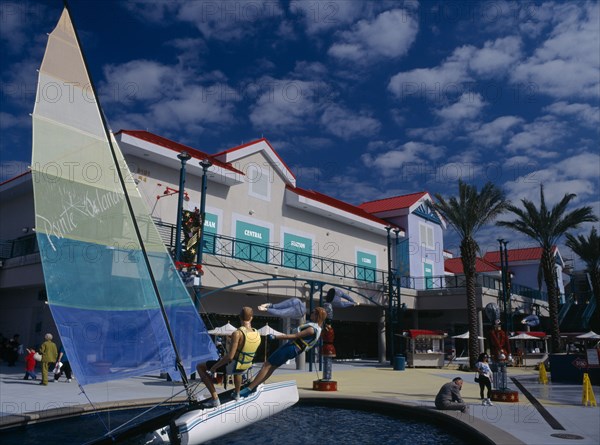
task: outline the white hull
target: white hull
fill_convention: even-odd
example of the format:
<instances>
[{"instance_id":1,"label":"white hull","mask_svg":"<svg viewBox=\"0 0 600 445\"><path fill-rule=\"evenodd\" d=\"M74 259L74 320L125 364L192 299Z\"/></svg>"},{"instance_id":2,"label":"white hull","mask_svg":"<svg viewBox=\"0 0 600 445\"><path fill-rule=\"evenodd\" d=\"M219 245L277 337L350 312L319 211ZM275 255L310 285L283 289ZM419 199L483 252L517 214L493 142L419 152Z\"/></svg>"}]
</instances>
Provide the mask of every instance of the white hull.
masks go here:
<instances>
[{"instance_id":1,"label":"white hull","mask_svg":"<svg viewBox=\"0 0 600 445\"><path fill-rule=\"evenodd\" d=\"M299 401L299 396L295 380L284 382L259 385L254 393L237 401L229 401L216 408L196 409L187 412L172 421L170 426L154 432L151 444L166 444L197 445L233 432L269 417L290 407ZM179 438L171 442L168 436L175 436ZM170 432L169 429L174 427L174 431Z\"/></svg>"}]
</instances>

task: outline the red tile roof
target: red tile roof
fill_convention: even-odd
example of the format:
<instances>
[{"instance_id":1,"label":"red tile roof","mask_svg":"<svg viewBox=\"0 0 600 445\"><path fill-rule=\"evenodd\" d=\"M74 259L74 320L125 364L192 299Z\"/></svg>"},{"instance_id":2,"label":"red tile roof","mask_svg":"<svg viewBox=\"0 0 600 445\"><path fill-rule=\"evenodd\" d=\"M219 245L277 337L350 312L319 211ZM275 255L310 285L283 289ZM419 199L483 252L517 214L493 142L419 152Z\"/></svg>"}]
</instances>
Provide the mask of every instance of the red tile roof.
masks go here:
<instances>
[{"instance_id":1,"label":"red tile roof","mask_svg":"<svg viewBox=\"0 0 600 445\"><path fill-rule=\"evenodd\" d=\"M534 248L512 249L508 249L508 262L528 261L537 260L541 260L542 254L542 247L532 247ZM495 251L493 252L487 252L483 258L487 261L491 263L498 264L500 263L500 251ZM557 251L556 250L556 246L553 246L553 252Z\"/></svg>"},{"instance_id":2,"label":"red tile roof","mask_svg":"<svg viewBox=\"0 0 600 445\"><path fill-rule=\"evenodd\" d=\"M445 271L454 274L463 274L464 272L462 262L462 258L450 258L446 259L444 263L444 267ZM476 272L480 273L484 272L488 272L501 271L500 267L497 266L485 260L480 258L476 258Z\"/></svg>"},{"instance_id":3,"label":"red tile roof","mask_svg":"<svg viewBox=\"0 0 600 445\"><path fill-rule=\"evenodd\" d=\"M297 187L286 186L286 189L294 193L331 206L369 220L382 224L382 225L395 227L385 220L378 218L358 207L336 199L318 192L312 190L308 190Z\"/></svg>"},{"instance_id":4,"label":"red tile roof","mask_svg":"<svg viewBox=\"0 0 600 445\"><path fill-rule=\"evenodd\" d=\"M215 155L210 155L204 152L152 133L147 131L139 130L120 130L117 134L121 133L130 135L137 138L163 147L177 152L186 151L194 158L201 159L209 159L213 164L231 171L243 174L241 171L236 169L229 164L223 162L215 159Z\"/></svg>"},{"instance_id":5,"label":"red tile roof","mask_svg":"<svg viewBox=\"0 0 600 445\"><path fill-rule=\"evenodd\" d=\"M376 213L407 208L415 203L424 196L428 192L417 192L417 193L387 198L363 203L357 206L369 213Z\"/></svg>"}]
</instances>

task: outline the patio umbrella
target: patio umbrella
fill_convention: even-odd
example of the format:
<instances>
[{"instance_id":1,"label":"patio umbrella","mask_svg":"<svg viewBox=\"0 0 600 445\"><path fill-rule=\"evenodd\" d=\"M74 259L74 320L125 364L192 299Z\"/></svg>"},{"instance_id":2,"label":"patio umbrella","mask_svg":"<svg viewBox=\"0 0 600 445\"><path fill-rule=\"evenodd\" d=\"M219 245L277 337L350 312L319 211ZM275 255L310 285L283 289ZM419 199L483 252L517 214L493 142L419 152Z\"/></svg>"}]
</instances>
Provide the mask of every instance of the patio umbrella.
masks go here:
<instances>
[{"instance_id":1,"label":"patio umbrella","mask_svg":"<svg viewBox=\"0 0 600 445\"><path fill-rule=\"evenodd\" d=\"M450 338L461 339L468 339L469 337L469 333L468 331L464 333L459 335L453 336ZM478 339L482 339L484 340L485 338L481 336L478 336Z\"/></svg>"},{"instance_id":2,"label":"patio umbrella","mask_svg":"<svg viewBox=\"0 0 600 445\"><path fill-rule=\"evenodd\" d=\"M230 335L238 329L232 325L228 322L228 323L222 326L213 329L208 331L208 334L213 335L217 335L228 336Z\"/></svg>"},{"instance_id":3,"label":"patio umbrella","mask_svg":"<svg viewBox=\"0 0 600 445\"><path fill-rule=\"evenodd\" d=\"M540 338L526 334L527 333L520 333L520 334L510 337L509 340L540 340Z\"/></svg>"},{"instance_id":4,"label":"patio umbrella","mask_svg":"<svg viewBox=\"0 0 600 445\"><path fill-rule=\"evenodd\" d=\"M261 336L266 336L271 334L274 335L282 335L283 333L276 330L270 327L267 322L267 324L258 330ZM264 353L265 357L265 361L266 361L267 353L267 343L265 343Z\"/></svg>"},{"instance_id":5,"label":"patio umbrella","mask_svg":"<svg viewBox=\"0 0 600 445\"><path fill-rule=\"evenodd\" d=\"M600 334L596 334L594 331L590 331L586 333L578 336L575 338L582 339L600 339Z\"/></svg>"}]
</instances>

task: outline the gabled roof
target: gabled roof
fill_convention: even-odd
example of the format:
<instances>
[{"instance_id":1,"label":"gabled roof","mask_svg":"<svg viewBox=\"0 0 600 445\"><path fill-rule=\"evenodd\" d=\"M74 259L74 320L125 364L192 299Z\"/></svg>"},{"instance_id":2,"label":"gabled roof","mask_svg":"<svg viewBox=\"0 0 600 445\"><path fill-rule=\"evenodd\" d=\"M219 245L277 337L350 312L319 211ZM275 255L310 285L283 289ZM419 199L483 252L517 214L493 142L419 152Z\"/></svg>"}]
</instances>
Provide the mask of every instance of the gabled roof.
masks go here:
<instances>
[{"instance_id":1,"label":"gabled roof","mask_svg":"<svg viewBox=\"0 0 600 445\"><path fill-rule=\"evenodd\" d=\"M444 264L444 268L446 272L454 274L463 274L464 272L462 261L462 258L449 258L445 259ZM493 272L500 271L501 268L485 260L480 258L476 258L476 273Z\"/></svg>"},{"instance_id":2,"label":"gabled roof","mask_svg":"<svg viewBox=\"0 0 600 445\"><path fill-rule=\"evenodd\" d=\"M171 150L178 153L185 151L194 158L202 160L204 159L208 159L215 165L240 174L244 174L241 171L222 161L215 155L211 155L199 150L171 140L144 130L121 130L114 135L125 134Z\"/></svg>"},{"instance_id":3,"label":"gabled roof","mask_svg":"<svg viewBox=\"0 0 600 445\"><path fill-rule=\"evenodd\" d=\"M508 262L533 261L537 261L541 260L543 248L539 247L531 247L533 248L513 249L508 249ZM483 258L487 261L491 263L498 264L500 263L500 251L494 251L492 252L487 252ZM552 246L553 254L556 254L557 250L556 246Z\"/></svg>"},{"instance_id":4,"label":"gabled roof","mask_svg":"<svg viewBox=\"0 0 600 445\"><path fill-rule=\"evenodd\" d=\"M214 155L214 157L228 164L258 152L263 152L274 168L280 173L287 185L296 186L296 177L283 160L271 145L265 137L260 139L235 147L225 150Z\"/></svg>"},{"instance_id":5,"label":"gabled roof","mask_svg":"<svg viewBox=\"0 0 600 445\"><path fill-rule=\"evenodd\" d=\"M290 193L305 198L298 202L293 202L289 199L286 200L288 204L313 213L317 213L322 214L330 218L343 220L349 224L353 224L352 220L358 221L363 220L371 221L378 224L374 225L382 229L386 227L393 226L388 222L373 215L356 206L312 190L303 189L298 187L294 187L287 185L285 194ZM328 208L331 208L331 214L328 214ZM332 209L340 210L342 212L336 212Z\"/></svg>"},{"instance_id":6,"label":"gabled roof","mask_svg":"<svg viewBox=\"0 0 600 445\"><path fill-rule=\"evenodd\" d=\"M429 193L423 191L406 195L391 197L373 201L365 202L359 205L359 207L367 212L374 214L376 213L409 208Z\"/></svg>"}]
</instances>

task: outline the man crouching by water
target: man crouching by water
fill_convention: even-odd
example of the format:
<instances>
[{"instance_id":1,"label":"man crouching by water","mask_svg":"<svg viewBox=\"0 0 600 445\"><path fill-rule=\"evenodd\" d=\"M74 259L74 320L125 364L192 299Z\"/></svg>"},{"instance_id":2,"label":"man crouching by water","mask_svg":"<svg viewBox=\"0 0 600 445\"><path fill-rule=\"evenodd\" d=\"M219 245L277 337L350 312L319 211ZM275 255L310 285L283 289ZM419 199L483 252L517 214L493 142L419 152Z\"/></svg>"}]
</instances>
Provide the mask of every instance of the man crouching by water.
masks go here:
<instances>
[{"instance_id":1,"label":"man crouching by water","mask_svg":"<svg viewBox=\"0 0 600 445\"><path fill-rule=\"evenodd\" d=\"M459 410L463 413L468 412L468 407L461 397L460 392L463 385L463 378L457 377L450 382L443 385L439 391L435 399L435 407L440 410Z\"/></svg>"}]
</instances>

